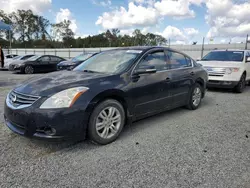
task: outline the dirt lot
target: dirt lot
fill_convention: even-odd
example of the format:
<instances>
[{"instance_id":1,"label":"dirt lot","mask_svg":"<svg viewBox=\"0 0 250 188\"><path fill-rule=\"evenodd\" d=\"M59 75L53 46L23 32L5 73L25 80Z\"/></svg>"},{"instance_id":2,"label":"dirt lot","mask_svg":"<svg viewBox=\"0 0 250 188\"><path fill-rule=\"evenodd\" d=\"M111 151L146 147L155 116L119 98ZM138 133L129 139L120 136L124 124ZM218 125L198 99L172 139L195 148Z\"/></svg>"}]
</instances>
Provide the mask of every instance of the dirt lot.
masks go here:
<instances>
[{"instance_id":1,"label":"dirt lot","mask_svg":"<svg viewBox=\"0 0 250 188\"><path fill-rule=\"evenodd\" d=\"M108 146L96 146L87 141L78 143L74 142L54 143L33 140L14 134L4 125L3 112L4 98L11 88L31 76L14 74L0 71L0 187L109 187L140 187L144 188L149 187L183 187L216 188L214 187L246 188L250 187L250 87L242 94L236 94L227 90L217 90L209 91L200 108L196 111L191 111L181 108L133 123L131 127L127 126L118 140Z\"/></svg>"}]
</instances>

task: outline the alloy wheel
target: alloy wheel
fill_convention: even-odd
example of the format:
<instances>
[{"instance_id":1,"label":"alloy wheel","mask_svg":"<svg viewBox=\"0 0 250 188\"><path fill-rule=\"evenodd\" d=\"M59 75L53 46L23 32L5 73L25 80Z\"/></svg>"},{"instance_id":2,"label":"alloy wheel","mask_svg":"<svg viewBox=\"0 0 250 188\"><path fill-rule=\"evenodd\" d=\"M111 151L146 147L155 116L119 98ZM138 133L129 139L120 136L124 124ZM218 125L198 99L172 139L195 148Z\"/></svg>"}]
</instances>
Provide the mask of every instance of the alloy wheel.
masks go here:
<instances>
[{"instance_id":1,"label":"alloy wheel","mask_svg":"<svg viewBox=\"0 0 250 188\"><path fill-rule=\"evenodd\" d=\"M196 87L193 92L193 94L192 98L193 104L194 106L198 106L200 104L202 95L201 89L198 87Z\"/></svg>"},{"instance_id":2,"label":"alloy wheel","mask_svg":"<svg viewBox=\"0 0 250 188\"><path fill-rule=\"evenodd\" d=\"M32 66L28 66L26 67L25 68L25 73L28 74L33 74L34 70Z\"/></svg>"},{"instance_id":3,"label":"alloy wheel","mask_svg":"<svg viewBox=\"0 0 250 188\"><path fill-rule=\"evenodd\" d=\"M120 128L122 119L121 120L121 115L119 111L116 107L107 107L100 112L96 120L96 131L99 136L104 139L108 139L116 135Z\"/></svg>"}]
</instances>

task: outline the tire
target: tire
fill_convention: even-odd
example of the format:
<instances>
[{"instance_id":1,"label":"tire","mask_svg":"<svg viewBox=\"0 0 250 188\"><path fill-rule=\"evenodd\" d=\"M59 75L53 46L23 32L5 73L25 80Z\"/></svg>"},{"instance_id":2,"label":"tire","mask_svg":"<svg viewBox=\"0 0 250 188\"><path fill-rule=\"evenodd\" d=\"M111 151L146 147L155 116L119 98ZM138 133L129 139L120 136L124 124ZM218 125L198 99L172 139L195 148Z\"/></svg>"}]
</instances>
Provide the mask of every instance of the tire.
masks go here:
<instances>
[{"instance_id":1,"label":"tire","mask_svg":"<svg viewBox=\"0 0 250 188\"><path fill-rule=\"evenodd\" d=\"M89 123L88 126L88 136L91 141L97 144L104 145L108 144L116 140L117 138L120 134L124 126L125 122L125 112L123 107L118 101L111 99L109 99L102 102L95 107L90 117Z\"/></svg>"},{"instance_id":2,"label":"tire","mask_svg":"<svg viewBox=\"0 0 250 188\"><path fill-rule=\"evenodd\" d=\"M191 94L189 100L188 105L186 107L191 110L195 110L200 106L202 98L202 88L200 84L196 83L195 84L194 86L193 86Z\"/></svg>"},{"instance_id":3,"label":"tire","mask_svg":"<svg viewBox=\"0 0 250 188\"><path fill-rule=\"evenodd\" d=\"M33 74L34 73L34 69L31 65L27 65L26 67L25 65L24 72L26 74Z\"/></svg>"},{"instance_id":4,"label":"tire","mask_svg":"<svg viewBox=\"0 0 250 188\"><path fill-rule=\"evenodd\" d=\"M239 82L235 88L234 87L235 92L240 93L242 93L244 90L246 86L246 76L244 73L241 77L240 81Z\"/></svg>"}]
</instances>

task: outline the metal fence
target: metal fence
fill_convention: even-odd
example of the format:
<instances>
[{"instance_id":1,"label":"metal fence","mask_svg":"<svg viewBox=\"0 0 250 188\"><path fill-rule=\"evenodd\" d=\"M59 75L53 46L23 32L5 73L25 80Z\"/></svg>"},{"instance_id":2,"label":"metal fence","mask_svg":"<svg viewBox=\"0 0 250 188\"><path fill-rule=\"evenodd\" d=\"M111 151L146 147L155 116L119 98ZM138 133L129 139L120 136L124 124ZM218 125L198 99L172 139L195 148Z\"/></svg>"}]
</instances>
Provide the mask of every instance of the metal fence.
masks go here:
<instances>
[{"instance_id":1,"label":"metal fence","mask_svg":"<svg viewBox=\"0 0 250 188\"><path fill-rule=\"evenodd\" d=\"M80 54L89 53L93 53L107 50L111 49L115 49L113 48L76 48L64 49L66 48L60 49L42 49L34 48L32 49L16 49L6 50L5 48L5 53L13 53L19 55L29 54L44 55L56 55L64 58L69 59L76 56ZM171 48L181 51L187 54L193 58L195 59L200 58L202 54L205 55L212 50L217 49L238 49L242 50L245 49L245 44L241 43L239 44L207 44L202 47L202 45L171 45Z\"/></svg>"}]
</instances>

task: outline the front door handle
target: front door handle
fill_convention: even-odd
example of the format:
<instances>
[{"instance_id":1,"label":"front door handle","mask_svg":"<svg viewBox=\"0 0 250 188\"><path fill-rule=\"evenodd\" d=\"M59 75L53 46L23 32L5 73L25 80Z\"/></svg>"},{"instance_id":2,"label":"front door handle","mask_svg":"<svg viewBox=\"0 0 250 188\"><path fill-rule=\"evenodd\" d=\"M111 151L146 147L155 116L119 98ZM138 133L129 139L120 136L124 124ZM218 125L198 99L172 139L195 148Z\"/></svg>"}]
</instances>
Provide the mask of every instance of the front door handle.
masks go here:
<instances>
[{"instance_id":1,"label":"front door handle","mask_svg":"<svg viewBox=\"0 0 250 188\"><path fill-rule=\"evenodd\" d=\"M193 72L191 72L190 75L194 76L196 74Z\"/></svg>"},{"instance_id":2,"label":"front door handle","mask_svg":"<svg viewBox=\"0 0 250 188\"><path fill-rule=\"evenodd\" d=\"M168 77L166 79L167 82L170 82L171 79Z\"/></svg>"}]
</instances>

